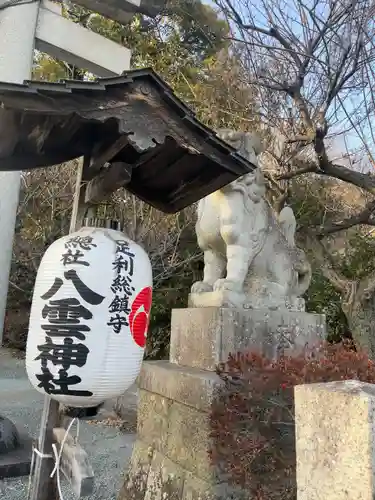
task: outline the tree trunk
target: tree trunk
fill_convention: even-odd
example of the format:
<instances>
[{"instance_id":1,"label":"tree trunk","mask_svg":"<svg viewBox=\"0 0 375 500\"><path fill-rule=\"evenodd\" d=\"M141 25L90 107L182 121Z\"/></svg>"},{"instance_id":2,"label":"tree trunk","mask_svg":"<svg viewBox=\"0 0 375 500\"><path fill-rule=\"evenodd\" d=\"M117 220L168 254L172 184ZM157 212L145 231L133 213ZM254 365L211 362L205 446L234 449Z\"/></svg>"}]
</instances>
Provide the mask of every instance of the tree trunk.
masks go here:
<instances>
[{"instance_id":1,"label":"tree trunk","mask_svg":"<svg viewBox=\"0 0 375 500\"><path fill-rule=\"evenodd\" d=\"M360 280L351 280L346 277L337 269L340 263L336 261L324 245L322 241L308 235L306 239L302 240L304 244L303 246L313 257L315 265L318 267L323 275L341 295L341 308L347 319L348 326L356 346L365 350L370 358L375 361L375 272Z\"/></svg>"},{"instance_id":2,"label":"tree trunk","mask_svg":"<svg viewBox=\"0 0 375 500\"><path fill-rule=\"evenodd\" d=\"M347 319L349 328L351 332L356 345L361 348L365 349L371 359L375 361L375 294L373 291L369 294L357 294L351 306L343 305L343 310Z\"/></svg>"}]
</instances>

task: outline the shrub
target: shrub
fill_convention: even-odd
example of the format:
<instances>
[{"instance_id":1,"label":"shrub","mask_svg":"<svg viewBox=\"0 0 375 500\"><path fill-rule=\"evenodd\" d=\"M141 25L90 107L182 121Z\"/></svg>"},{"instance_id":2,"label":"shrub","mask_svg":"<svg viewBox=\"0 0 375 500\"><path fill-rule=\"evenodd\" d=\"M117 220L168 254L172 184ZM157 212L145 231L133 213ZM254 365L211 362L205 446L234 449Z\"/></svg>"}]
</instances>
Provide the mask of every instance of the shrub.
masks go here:
<instances>
[{"instance_id":1,"label":"shrub","mask_svg":"<svg viewBox=\"0 0 375 500\"><path fill-rule=\"evenodd\" d=\"M231 355L226 363L219 366L217 371L223 382L219 389L212 408L211 421L212 448L211 453L212 462L231 485L245 489L249 498L259 500L296 500L294 402L294 385L354 379L375 384L375 363L370 360L365 352L355 350L352 344L346 342L336 345L324 344L293 357L283 357L273 360L253 352Z\"/></svg>"}]
</instances>

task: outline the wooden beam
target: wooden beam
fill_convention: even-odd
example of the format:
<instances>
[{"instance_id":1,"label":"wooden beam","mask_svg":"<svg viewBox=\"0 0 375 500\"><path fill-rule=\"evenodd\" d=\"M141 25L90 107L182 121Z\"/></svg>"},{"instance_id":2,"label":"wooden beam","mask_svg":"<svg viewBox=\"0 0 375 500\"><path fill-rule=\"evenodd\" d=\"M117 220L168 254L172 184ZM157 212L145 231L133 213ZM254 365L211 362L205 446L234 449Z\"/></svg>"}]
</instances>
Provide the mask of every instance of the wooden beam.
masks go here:
<instances>
[{"instance_id":1,"label":"wooden beam","mask_svg":"<svg viewBox=\"0 0 375 500\"><path fill-rule=\"evenodd\" d=\"M96 177L87 184L85 192L85 203L98 203L110 196L115 191L130 182L132 167L126 163L120 162L116 162L111 164L109 168L104 170Z\"/></svg>"},{"instance_id":2,"label":"wooden beam","mask_svg":"<svg viewBox=\"0 0 375 500\"><path fill-rule=\"evenodd\" d=\"M53 429L53 433L59 454L62 447L60 466L61 471L69 482L73 491L78 498L86 497L92 494L94 489L94 473L86 452L83 449L70 435L66 435L66 429L62 427Z\"/></svg>"},{"instance_id":3,"label":"wooden beam","mask_svg":"<svg viewBox=\"0 0 375 500\"><path fill-rule=\"evenodd\" d=\"M90 180L94 178L105 164L106 163L111 161L128 143L128 138L126 135L122 135L113 143L108 147L104 149L98 146L98 150L93 153L89 170L87 175L87 179Z\"/></svg>"}]
</instances>

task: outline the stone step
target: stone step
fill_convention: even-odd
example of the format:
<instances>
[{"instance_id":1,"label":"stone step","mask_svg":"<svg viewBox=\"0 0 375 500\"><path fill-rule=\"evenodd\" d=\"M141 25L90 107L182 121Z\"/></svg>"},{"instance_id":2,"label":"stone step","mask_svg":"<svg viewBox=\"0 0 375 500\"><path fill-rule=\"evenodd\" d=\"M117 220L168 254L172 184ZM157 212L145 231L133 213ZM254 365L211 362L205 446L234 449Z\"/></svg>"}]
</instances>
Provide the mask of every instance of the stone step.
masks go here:
<instances>
[{"instance_id":1,"label":"stone step","mask_svg":"<svg viewBox=\"0 0 375 500\"><path fill-rule=\"evenodd\" d=\"M152 362L144 362L139 379L139 388L147 391L178 402L201 411L209 411L212 399L216 390L221 383L220 378L215 373L195 368L189 368L176 365L167 361L154 361Z\"/></svg>"}]
</instances>

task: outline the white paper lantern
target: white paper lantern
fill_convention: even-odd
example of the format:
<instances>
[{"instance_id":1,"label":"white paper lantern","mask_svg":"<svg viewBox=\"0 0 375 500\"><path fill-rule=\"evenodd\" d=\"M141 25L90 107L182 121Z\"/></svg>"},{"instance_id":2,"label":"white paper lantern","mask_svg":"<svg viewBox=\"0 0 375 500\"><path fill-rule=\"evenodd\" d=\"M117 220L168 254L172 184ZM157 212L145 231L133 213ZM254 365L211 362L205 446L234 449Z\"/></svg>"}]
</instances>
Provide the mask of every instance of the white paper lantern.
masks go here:
<instances>
[{"instance_id":1,"label":"white paper lantern","mask_svg":"<svg viewBox=\"0 0 375 500\"><path fill-rule=\"evenodd\" d=\"M30 318L26 357L26 369L31 384L39 391L67 405L75 407L93 407L110 398L119 396L134 383L140 371L143 357L152 299L152 271L150 261L145 251L122 233L109 229L86 227L56 241L46 251L39 268L35 285Z\"/></svg>"}]
</instances>

